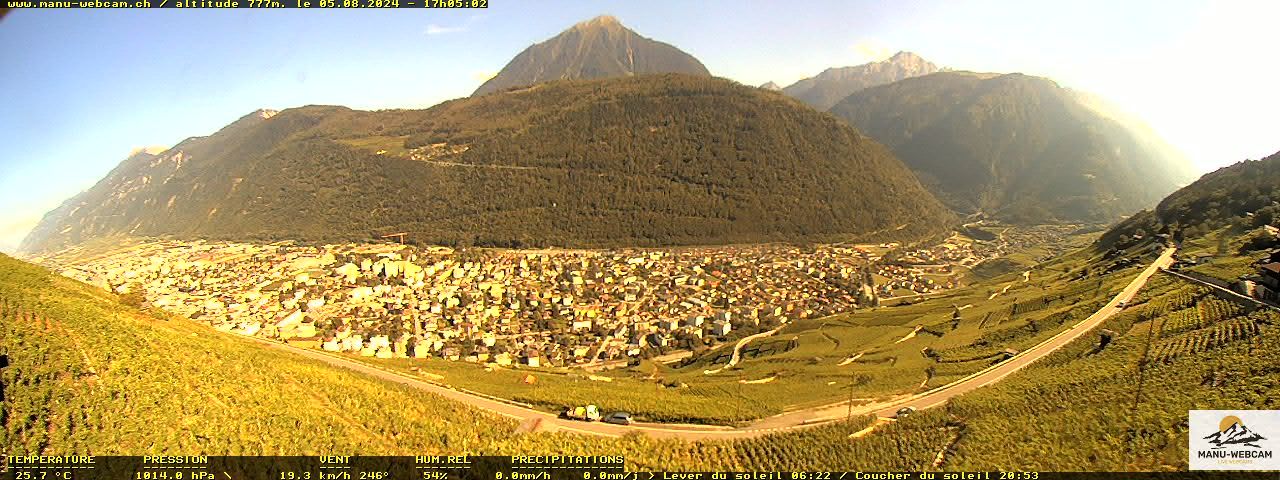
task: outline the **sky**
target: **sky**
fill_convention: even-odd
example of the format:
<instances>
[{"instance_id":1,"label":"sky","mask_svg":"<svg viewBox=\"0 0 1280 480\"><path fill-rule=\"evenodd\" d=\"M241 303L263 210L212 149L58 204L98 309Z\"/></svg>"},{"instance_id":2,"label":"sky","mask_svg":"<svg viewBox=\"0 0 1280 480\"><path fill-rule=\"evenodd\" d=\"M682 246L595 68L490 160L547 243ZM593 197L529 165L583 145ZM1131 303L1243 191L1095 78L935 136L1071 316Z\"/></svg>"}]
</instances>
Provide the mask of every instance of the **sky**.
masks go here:
<instances>
[{"instance_id":1,"label":"sky","mask_svg":"<svg viewBox=\"0 0 1280 480\"><path fill-rule=\"evenodd\" d=\"M311 104L338 104L360 109L421 108L469 94L521 50L590 17L609 13L642 35L672 44L700 59L714 75L757 86L771 80L784 86L828 68L880 60L900 50L912 51L941 66L955 69L1046 76L1066 87L1094 93L1142 119L1204 171L1280 151L1275 112L1280 111L1280 44L1272 34L1280 3L1273 0L1233 1L1040 1L1036 0L838 1L791 2L731 0L572 1L490 0L489 8L476 10L258 10L14 10L0 24L0 146L0 251L11 252L46 212L91 186L137 148L171 146L190 136L206 135L258 108L281 109Z\"/></svg>"}]
</instances>

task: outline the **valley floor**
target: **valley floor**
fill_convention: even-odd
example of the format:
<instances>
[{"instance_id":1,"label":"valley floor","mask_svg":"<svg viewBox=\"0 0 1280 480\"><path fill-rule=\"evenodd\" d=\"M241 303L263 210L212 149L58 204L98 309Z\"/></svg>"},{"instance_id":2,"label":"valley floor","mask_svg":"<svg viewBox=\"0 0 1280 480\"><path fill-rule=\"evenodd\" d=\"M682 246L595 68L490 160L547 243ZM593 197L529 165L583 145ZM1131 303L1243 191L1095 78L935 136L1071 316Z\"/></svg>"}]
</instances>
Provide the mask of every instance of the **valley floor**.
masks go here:
<instances>
[{"instance_id":1,"label":"valley floor","mask_svg":"<svg viewBox=\"0 0 1280 480\"><path fill-rule=\"evenodd\" d=\"M338 451L372 454L610 454L626 456L629 469L692 470L1153 470L1186 468L1186 409L1278 408L1272 392L1280 383L1280 339L1275 332L1276 312L1243 308L1169 275L1155 274L1125 308L1100 320L1097 327L1114 333L1105 345L1086 334L999 381L951 399L943 405L876 426L871 414L754 438L688 441L633 435L614 437L548 432L386 379L333 368L326 363L269 348L186 321L121 305L117 297L9 258L0 258L0 347L12 364L0 372L5 398L1 441L12 454L93 453L313 454ZM1072 276L1107 263L1067 261L1058 274ZM821 345L824 331L843 343L854 341L815 323L812 343ZM962 310L962 324L985 317L977 304ZM1109 274L1131 281L1138 271L1126 266ZM903 344L947 335L919 334ZM889 343L911 329L897 328ZM750 387L777 386L781 380Z\"/></svg>"},{"instance_id":2,"label":"valley floor","mask_svg":"<svg viewBox=\"0 0 1280 480\"><path fill-rule=\"evenodd\" d=\"M179 316L193 318L230 333L288 341L291 345L353 355L352 359L547 411L588 404L630 412L648 422L735 425L841 401L850 376L858 397L883 403L985 368L992 359L972 361L915 385L893 381L898 363L910 350L972 341L972 334L1012 327L1014 312L988 313L981 326L968 323L942 340L944 329L884 323L874 307L852 314L840 314L907 288L939 298L882 298L904 323L916 314L945 315L955 296L973 296L966 269L988 258L1035 248L1068 226L1022 228L1003 227L986 242L955 235L934 246L907 248L894 244L839 246L752 245L619 250L482 250L458 252L442 247L414 249L393 244L304 246L133 239L105 240L37 259L66 276L130 295ZM802 370L826 369L828 361L791 356L812 350L815 330L849 361L834 372L812 376ZM912 327L921 337L873 352L884 339L864 339L863 323L880 337ZM760 364L777 360L802 368L762 369ZM822 377L825 384L794 385L797 379ZM1089 283L1089 297L1108 295L1098 284ZM777 396L774 392L799 387L803 396ZM1013 295L984 306L1005 309ZM1031 331L1024 345L1047 336Z\"/></svg>"}]
</instances>

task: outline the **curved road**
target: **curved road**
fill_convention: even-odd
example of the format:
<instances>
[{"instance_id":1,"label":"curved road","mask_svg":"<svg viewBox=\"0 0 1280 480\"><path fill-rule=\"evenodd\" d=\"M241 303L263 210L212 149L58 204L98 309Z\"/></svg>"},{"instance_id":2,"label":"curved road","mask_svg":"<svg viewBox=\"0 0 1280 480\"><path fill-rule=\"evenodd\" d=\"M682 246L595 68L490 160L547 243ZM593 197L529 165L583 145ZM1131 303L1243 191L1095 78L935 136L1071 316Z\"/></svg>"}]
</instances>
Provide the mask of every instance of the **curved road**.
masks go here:
<instances>
[{"instance_id":1,"label":"curved road","mask_svg":"<svg viewBox=\"0 0 1280 480\"><path fill-rule=\"evenodd\" d=\"M758 338L762 338L772 336L788 325L784 324L772 330L758 333L740 339L735 345L731 357L726 364L718 368L704 370L704 374L709 375L717 373L725 369L734 367L740 360L740 354L742 347Z\"/></svg>"},{"instance_id":2,"label":"curved road","mask_svg":"<svg viewBox=\"0 0 1280 480\"><path fill-rule=\"evenodd\" d=\"M1103 307L1072 327L1002 362L964 378L929 391L899 400L882 404L864 406L853 410L854 414L873 413L881 417L893 417L900 408L913 407L919 410L940 406L952 398L999 381L1088 333L1121 310L1120 302L1128 303L1141 289L1150 277L1162 268L1166 268L1173 263L1174 248L1167 248L1160 257L1145 269ZM826 416L826 421L842 418L847 412L847 404L843 404L844 409L838 417ZM824 407L829 415L832 406Z\"/></svg>"},{"instance_id":3,"label":"curved road","mask_svg":"<svg viewBox=\"0 0 1280 480\"><path fill-rule=\"evenodd\" d=\"M246 337L269 346L390 381L411 386L497 414L522 421L540 420L548 429L584 434L617 437L633 432L640 432L657 438L678 438L688 440L743 438L810 427L845 418L850 413L855 415L872 414L882 417L891 417L904 406L925 409L942 405L952 398L996 382L1083 336L1119 311L1118 303L1130 301L1156 271L1171 264L1175 249L1169 248L1102 308L1072 327L1000 363L944 386L925 392L893 400L849 408L847 401L790 412L758 420L745 427L729 427L644 423L622 426L596 422L584 422L561 419L555 415L524 406L426 381L409 374L377 367L323 351L299 348L254 337Z\"/></svg>"}]
</instances>

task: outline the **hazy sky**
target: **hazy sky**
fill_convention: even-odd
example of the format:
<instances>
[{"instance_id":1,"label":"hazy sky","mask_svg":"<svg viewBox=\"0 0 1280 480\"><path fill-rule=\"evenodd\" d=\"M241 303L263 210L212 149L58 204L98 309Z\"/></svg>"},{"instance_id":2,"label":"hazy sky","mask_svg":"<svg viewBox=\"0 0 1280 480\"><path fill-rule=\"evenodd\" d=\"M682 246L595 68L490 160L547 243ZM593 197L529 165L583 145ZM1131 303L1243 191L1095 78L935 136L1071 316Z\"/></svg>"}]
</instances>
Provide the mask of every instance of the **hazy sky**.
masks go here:
<instances>
[{"instance_id":1,"label":"hazy sky","mask_svg":"<svg viewBox=\"0 0 1280 480\"><path fill-rule=\"evenodd\" d=\"M281 109L310 104L338 104L358 108L424 107L468 94L523 49L593 15L612 14L640 34L676 45L702 60L713 74L756 86L769 80L785 85L833 66L855 65L909 49L942 66L967 70L1025 73L1050 77L1065 86L1095 93L1142 118L1206 171L1247 158L1258 158L1280 150L1276 113L1280 111L1280 54L1273 24L1280 15L1280 1L893 1L567 1L491 0L489 9L477 10L19 10L0 20L0 144L0 250L10 251L45 212L96 182L136 147L172 145L187 137L207 134L257 108Z\"/></svg>"}]
</instances>

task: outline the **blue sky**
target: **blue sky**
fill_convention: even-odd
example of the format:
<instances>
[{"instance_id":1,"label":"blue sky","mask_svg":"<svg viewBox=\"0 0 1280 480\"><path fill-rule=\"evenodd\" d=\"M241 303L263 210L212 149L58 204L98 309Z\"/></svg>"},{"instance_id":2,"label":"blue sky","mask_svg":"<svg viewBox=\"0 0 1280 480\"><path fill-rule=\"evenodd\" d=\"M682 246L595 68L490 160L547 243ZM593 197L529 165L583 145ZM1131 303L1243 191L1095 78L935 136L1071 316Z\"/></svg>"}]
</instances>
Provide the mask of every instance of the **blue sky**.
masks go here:
<instances>
[{"instance_id":1,"label":"blue sky","mask_svg":"<svg viewBox=\"0 0 1280 480\"><path fill-rule=\"evenodd\" d=\"M492 0L486 10L24 10L11 12L0 24L0 87L7 95L0 109L0 206L0 250L10 251L44 213L98 180L136 147L172 145L187 137L207 134L257 108L281 109L310 104L339 104L361 109L427 107L447 99L465 96L527 45L548 38L578 21L609 13L643 35L673 44L701 59L714 74L754 85L771 80L785 85L829 67L865 63L901 50L911 50L938 64L958 69L1047 75L1066 86L1098 94L1144 119L1206 171L1246 158L1257 158L1280 150L1273 113L1280 110L1280 97L1273 85L1280 76L1280 56L1271 23L1280 16L1280 1L912 1L774 2L734 0L680 1L564 1Z\"/></svg>"}]
</instances>

